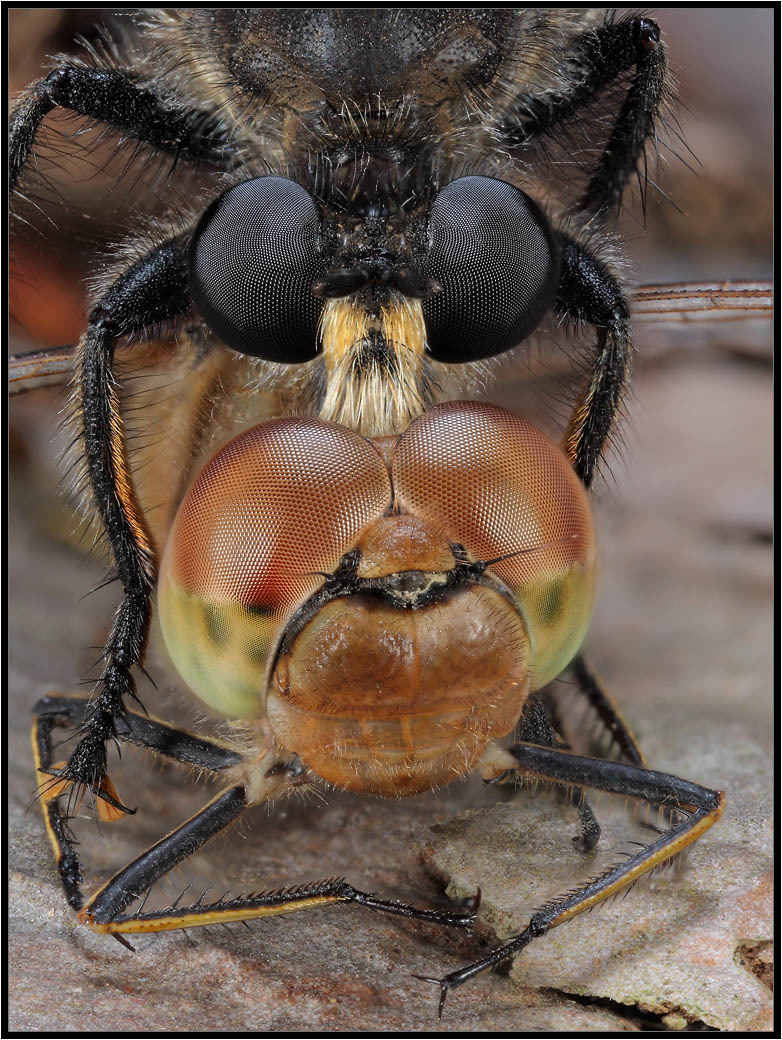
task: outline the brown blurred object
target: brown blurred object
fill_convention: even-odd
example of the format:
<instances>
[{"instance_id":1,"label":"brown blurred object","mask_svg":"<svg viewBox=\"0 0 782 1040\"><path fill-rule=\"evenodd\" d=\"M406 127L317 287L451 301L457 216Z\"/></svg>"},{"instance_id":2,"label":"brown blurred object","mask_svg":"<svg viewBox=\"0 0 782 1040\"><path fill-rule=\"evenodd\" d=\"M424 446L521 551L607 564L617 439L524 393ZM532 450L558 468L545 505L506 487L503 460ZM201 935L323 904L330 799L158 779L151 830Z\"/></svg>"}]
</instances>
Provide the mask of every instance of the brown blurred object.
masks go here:
<instances>
[{"instance_id":1,"label":"brown blurred object","mask_svg":"<svg viewBox=\"0 0 782 1040\"><path fill-rule=\"evenodd\" d=\"M80 264L75 274L73 264L64 267L61 257L35 255L18 246L10 272L10 304L13 329L21 332L35 344L53 346L76 342L83 331L86 304L83 279L84 271Z\"/></svg>"},{"instance_id":2,"label":"brown blurred object","mask_svg":"<svg viewBox=\"0 0 782 1040\"><path fill-rule=\"evenodd\" d=\"M35 167L29 166L14 206L13 242L14 264L11 274L12 351L76 341L84 327L86 308L86 279L100 264L101 255L111 255L113 243L135 232L142 214L145 220L165 210L180 189L187 193L187 170L179 171L174 185L165 178L171 163L155 158L129 140L127 147L118 147L118 135L60 108L48 114L36 143ZM55 54L82 56L89 47L102 51L115 46L120 56L132 54L137 36L131 9L120 14L103 9L17 9L9 12L9 83L12 96L46 74Z\"/></svg>"},{"instance_id":3,"label":"brown blurred object","mask_svg":"<svg viewBox=\"0 0 782 1040\"><path fill-rule=\"evenodd\" d=\"M9 53L9 89L13 95L43 73L47 56L62 52L67 53L73 52L75 38L81 34L87 40L96 39L96 27L102 20L110 18L110 11L100 8L11 8L8 13Z\"/></svg>"},{"instance_id":4,"label":"brown blurred object","mask_svg":"<svg viewBox=\"0 0 782 1040\"><path fill-rule=\"evenodd\" d=\"M774 12L769 8L678 8L672 6L659 10L659 21L667 47L678 101L668 127L660 128L660 162L649 164L649 174L670 201L651 188L645 228L639 203L633 201L624 216L622 230L627 237L636 283L772 277L773 226L774 78Z\"/></svg>"},{"instance_id":5,"label":"brown blurred object","mask_svg":"<svg viewBox=\"0 0 782 1040\"><path fill-rule=\"evenodd\" d=\"M10 303L13 349L72 342L78 339L83 326L85 309L84 283L90 251L88 244L73 240L73 218L70 211L75 199L68 186L74 172L73 164L67 161L57 170L48 168L44 157L43 171L55 190L35 199L35 207L22 204L19 214L37 230L35 235L25 224L15 235L13 263L10 270ZM49 57L58 53L78 53L84 49L74 41L81 35L89 44L100 39L98 27L111 16L104 9L18 8L9 10L9 90L12 97L33 81L46 74ZM47 119L47 125L67 127L72 121L61 113L55 113Z\"/></svg>"}]
</instances>

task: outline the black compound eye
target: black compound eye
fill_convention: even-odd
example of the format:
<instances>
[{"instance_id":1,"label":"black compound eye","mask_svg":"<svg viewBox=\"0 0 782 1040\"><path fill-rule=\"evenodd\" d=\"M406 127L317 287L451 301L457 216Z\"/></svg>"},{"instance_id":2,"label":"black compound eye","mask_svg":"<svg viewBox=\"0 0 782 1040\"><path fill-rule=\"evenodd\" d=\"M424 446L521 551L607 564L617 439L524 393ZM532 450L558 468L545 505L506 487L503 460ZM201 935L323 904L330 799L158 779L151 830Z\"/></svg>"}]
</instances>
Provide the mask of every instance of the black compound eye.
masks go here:
<instances>
[{"instance_id":1,"label":"black compound eye","mask_svg":"<svg viewBox=\"0 0 782 1040\"><path fill-rule=\"evenodd\" d=\"M429 222L430 252L421 269L440 284L442 290L423 301L429 349L437 360L449 363L461 363L489 357L510 349L531 333L552 305L558 284L558 258L550 226L537 204L519 189L505 182L482 176L469 176L453 181L438 193L431 206Z\"/></svg>"},{"instance_id":2,"label":"black compound eye","mask_svg":"<svg viewBox=\"0 0 782 1040\"><path fill-rule=\"evenodd\" d=\"M312 294L312 284L322 269L319 251L320 217L314 200L304 188L288 179L266 176L238 184L219 197L204 214L191 243L189 261L190 289L197 308L216 335L234 350L275 362L300 363L309 360L316 355L318 323L323 304Z\"/></svg>"}]
</instances>

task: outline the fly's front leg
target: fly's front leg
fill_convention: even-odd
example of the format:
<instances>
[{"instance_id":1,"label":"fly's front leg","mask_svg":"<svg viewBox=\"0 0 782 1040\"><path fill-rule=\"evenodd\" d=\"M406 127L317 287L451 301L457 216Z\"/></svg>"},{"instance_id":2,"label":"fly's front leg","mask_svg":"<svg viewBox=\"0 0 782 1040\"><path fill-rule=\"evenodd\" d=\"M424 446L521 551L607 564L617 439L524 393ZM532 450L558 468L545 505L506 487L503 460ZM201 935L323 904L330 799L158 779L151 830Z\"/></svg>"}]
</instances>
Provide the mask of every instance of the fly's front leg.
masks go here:
<instances>
[{"instance_id":1,"label":"fly's front leg","mask_svg":"<svg viewBox=\"0 0 782 1040\"><path fill-rule=\"evenodd\" d=\"M13 190L34 149L36 139L45 116L55 108L61 108L103 123L143 144L182 160L222 166L228 153L228 143L223 125L218 117L206 111L176 106L158 96L154 82L145 80L137 74L112 66L91 66L79 61L61 62L44 78L26 89L16 102L9 121L9 188Z\"/></svg>"},{"instance_id":2,"label":"fly's front leg","mask_svg":"<svg viewBox=\"0 0 782 1040\"><path fill-rule=\"evenodd\" d=\"M72 784L61 779L62 770L56 767L51 733L58 727L81 727L90 716L91 704L87 697L52 694L43 698L35 705L32 735L33 755L40 781L39 798L48 834L55 856L59 875L69 905L79 912L85 900L81 891L82 869L68 822L73 815L71 803L74 797ZM241 761L241 756L231 748L212 739L197 736L136 712L127 711L116 722L117 735L121 740L156 752L181 763L191 765L218 775L235 766ZM105 819L115 819L124 811L107 777L96 792L98 813ZM67 804L64 811L59 802L67 797ZM106 807L118 809L114 815Z\"/></svg>"},{"instance_id":3,"label":"fly's front leg","mask_svg":"<svg viewBox=\"0 0 782 1040\"><path fill-rule=\"evenodd\" d=\"M82 869L75 847L76 843L68 826L69 813L62 813L58 799L63 792L62 785L55 780L54 761L51 735L54 728L64 723L65 716L54 714L39 714L36 706L32 734L33 751L37 774L41 781L39 788L39 798L49 839L55 855L58 874L68 903L74 910L79 911L84 901L81 889Z\"/></svg>"},{"instance_id":4,"label":"fly's front leg","mask_svg":"<svg viewBox=\"0 0 782 1040\"><path fill-rule=\"evenodd\" d=\"M667 830L633 856L601 872L581 886L554 899L533 913L526 928L516 936L481 959L440 979L426 979L440 986L439 1011L441 1015L447 993L484 970L508 964L534 939L621 891L655 868L675 857L708 830L722 814L725 803L724 794L670 775L645 769L629 764L577 756L564 751L527 744L516 744L508 750L518 763L519 772L542 780L573 787L589 787L642 801L671 813L672 821Z\"/></svg>"},{"instance_id":5,"label":"fly's front leg","mask_svg":"<svg viewBox=\"0 0 782 1040\"><path fill-rule=\"evenodd\" d=\"M653 20L642 17L633 17L605 27L586 39L590 60L597 72L596 83L613 79L625 68L634 67L635 71L624 101L600 161L579 204L579 208L592 211L613 208L619 204L625 186L641 161L646 143L652 137L664 93L666 78L666 59L659 28Z\"/></svg>"},{"instance_id":6,"label":"fly's front leg","mask_svg":"<svg viewBox=\"0 0 782 1040\"><path fill-rule=\"evenodd\" d=\"M80 365L75 397L82 438L86 473L124 591L104 652L104 667L97 685L97 694L83 723L83 735L60 774L61 779L87 787L99 795L106 770L106 741L117 738L117 719L123 715L125 697L137 698L131 669L142 661L151 619L150 599L156 577L156 554L135 491L128 461L127 445L112 368L117 338L139 334L184 315L190 305L186 268L186 238L180 237L165 242L125 270L94 307L80 345Z\"/></svg>"},{"instance_id":7,"label":"fly's front leg","mask_svg":"<svg viewBox=\"0 0 782 1040\"><path fill-rule=\"evenodd\" d=\"M589 253L587 249L565 234L560 234L560 283L555 304L555 311L570 322L591 324L597 331L597 340L587 365L588 375L579 395L565 434L564 449L577 473L586 487L591 487L597 466L610 435L614 423L621 413L622 402L630 378L632 358L632 344L629 309L624 290L605 265Z\"/></svg>"},{"instance_id":8,"label":"fly's front leg","mask_svg":"<svg viewBox=\"0 0 782 1040\"><path fill-rule=\"evenodd\" d=\"M650 18L634 16L607 23L583 34L575 40L570 55L563 55L561 76L572 81L561 90L546 93L543 97L526 101L518 119L507 124L502 129L511 146L523 145L556 131L557 127L578 116L605 89L633 70L624 100L601 157L576 208L597 213L614 209L620 202L624 188L642 160L647 141L653 137L666 89L666 56L658 25Z\"/></svg>"}]
</instances>

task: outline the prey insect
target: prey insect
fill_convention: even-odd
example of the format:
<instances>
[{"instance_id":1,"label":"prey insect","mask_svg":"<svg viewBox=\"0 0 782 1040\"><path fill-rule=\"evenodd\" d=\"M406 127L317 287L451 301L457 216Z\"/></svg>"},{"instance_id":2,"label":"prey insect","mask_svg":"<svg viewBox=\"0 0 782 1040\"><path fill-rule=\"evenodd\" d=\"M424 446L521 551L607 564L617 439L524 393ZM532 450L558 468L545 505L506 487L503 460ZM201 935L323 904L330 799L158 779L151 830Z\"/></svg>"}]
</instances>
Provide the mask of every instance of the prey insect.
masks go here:
<instances>
[{"instance_id":1,"label":"prey insect","mask_svg":"<svg viewBox=\"0 0 782 1040\"><path fill-rule=\"evenodd\" d=\"M57 106L103 124L144 147L220 177L221 186L122 252L125 258L97 290L75 361L74 416L83 453L83 474L125 591L105 646L103 671L92 699L54 695L38 702L33 737L45 818L66 898L89 928L116 936L287 913L339 902L464 928L475 915L400 904L334 880L213 904L126 912L159 879L252 807L313 781L381 797L414 794L478 770L489 781L533 776L570 790L579 804L583 848L594 847L600 831L583 789L614 792L668 813L667 828L637 853L540 909L516 937L437 982L442 996L487 968L505 965L535 938L622 890L696 840L723 812L722 793L649 769L629 729L578 653L590 620L595 560L588 492L621 409L632 360L629 305L603 230L657 133L666 101L665 52L656 23L644 17L614 19L593 11L186 10L160 15L148 30L156 49L126 65L108 58L61 62L20 96L11 118L11 185L30 191L37 136L47 113ZM131 743L224 778L225 788L192 818L156 843L87 898L68 820L85 789L108 818L130 812L108 777L107 743ZM560 447L511 412L467 399L500 355L519 349L547 322L589 328L593 338ZM138 711L134 673L143 663L155 596L169 655L192 692L252 735L244 746L193 735ZM179 367L183 377L171 438L154 451L167 476L164 507L153 512L143 483L144 449L130 451L122 358ZM623 762L587 758L568 751L543 688L567 668L620 750ZM21 385L58 377L65 353L14 365ZM76 728L78 740L64 765L56 761L52 733L61 726ZM568 177L556 184L552 155L568 147ZM570 147L580 132L600 147Z\"/></svg>"}]
</instances>

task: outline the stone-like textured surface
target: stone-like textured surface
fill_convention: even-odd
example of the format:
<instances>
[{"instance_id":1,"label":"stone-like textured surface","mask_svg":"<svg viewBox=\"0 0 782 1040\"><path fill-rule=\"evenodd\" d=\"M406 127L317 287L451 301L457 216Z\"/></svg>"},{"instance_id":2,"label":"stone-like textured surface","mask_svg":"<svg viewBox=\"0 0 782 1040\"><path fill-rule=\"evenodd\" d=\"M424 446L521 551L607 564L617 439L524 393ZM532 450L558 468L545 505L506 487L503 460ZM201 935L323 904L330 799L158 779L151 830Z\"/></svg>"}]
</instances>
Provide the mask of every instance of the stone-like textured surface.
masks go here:
<instances>
[{"instance_id":1,"label":"stone-like textured surface","mask_svg":"<svg viewBox=\"0 0 782 1040\"><path fill-rule=\"evenodd\" d=\"M770 1028L771 994L767 986L736 956L746 936L770 940L773 876L769 853L773 808L767 779L772 763L739 724L729 733L736 753L711 740L699 723L669 712L655 716L665 738L647 741L646 750L655 764L729 791L729 805L720 823L691 851L679 870L659 873L608 904L565 925L533 943L517 961L513 976L525 985L588 997L600 997L649 1013L739 1032ZM626 813L610 813L597 854L586 856L575 854L570 837L578 831L574 811L536 800L520 806L504 804L487 811L472 810L436 829L425 847L425 859L451 884L450 892L458 897L482 887L482 916L502 939L514 934L526 924L530 911L633 849L628 840L650 840L629 824Z\"/></svg>"}]
</instances>

